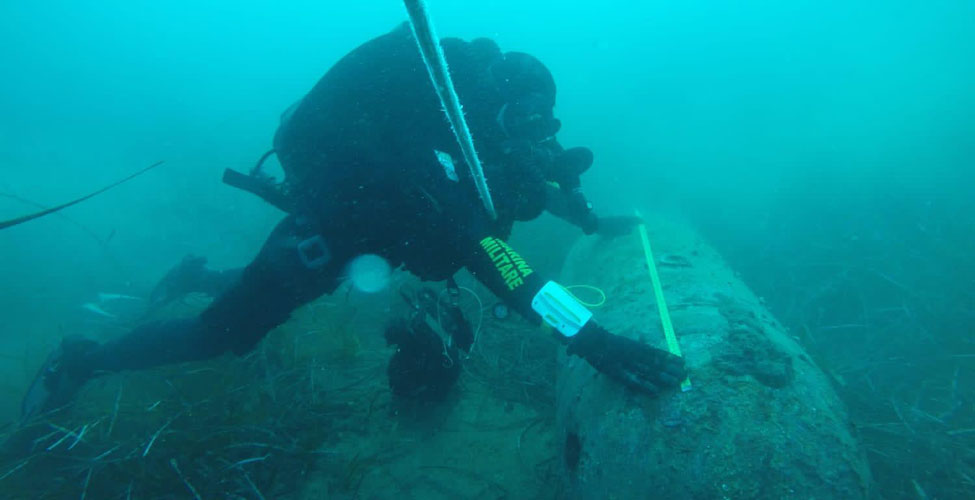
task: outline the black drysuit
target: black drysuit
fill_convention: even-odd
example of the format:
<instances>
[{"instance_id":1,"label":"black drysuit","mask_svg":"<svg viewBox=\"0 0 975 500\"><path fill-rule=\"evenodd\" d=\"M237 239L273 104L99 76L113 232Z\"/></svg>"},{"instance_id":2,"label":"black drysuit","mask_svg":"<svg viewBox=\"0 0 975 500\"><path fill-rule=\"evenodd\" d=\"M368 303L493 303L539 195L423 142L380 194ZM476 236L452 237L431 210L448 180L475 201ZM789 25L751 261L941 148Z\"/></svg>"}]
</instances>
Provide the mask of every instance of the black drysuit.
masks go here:
<instances>
[{"instance_id":1,"label":"black drysuit","mask_svg":"<svg viewBox=\"0 0 975 500\"><path fill-rule=\"evenodd\" d=\"M360 254L376 254L426 280L446 280L463 266L520 314L538 320L529 302L545 282L505 241L515 220L527 220L541 214L552 191L532 150L561 149L551 138L546 146L510 140L498 119L512 92L549 94L554 105L554 84L549 79L509 82L501 89L491 65L505 56L486 38L469 42L445 38L442 43L499 215L492 221L482 205L408 28L404 25L361 46L342 58L295 107L288 111L275 138L275 150L288 175L288 187L297 204L294 212L277 225L257 256L199 317L150 323L89 353L90 370L138 369L173 362L205 359L230 350L240 354L249 350L269 331L286 320L293 309L335 289L349 260Z\"/></svg>"},{"instance_id":2,"label":"black drysuit","mask_svg":"<svg viewBox=\"0 0 975 500\"><path fill-rule=\"evenodd\" d=\"M221 279L204 284L216 299L198 317L149 322L104 345L69 337L48 359L22 403L23 417L67 403L86 380L99 372L146 368L170 363L207 359L228 351L242 354L253 348L267 332L286 321L293 309L337 288L348 263L359 254L378 254L396 268L401 265L424 280L445 280L464 267L523 316L537 322L541 319L530 304L546 281L504 241L515 221L536 218L545 208L579 226L587 233L611 234L632 223L618 218L595 218L579 188L579 174L592 163L592 154L584 148L565 150L553 139L559 124L552 114L556 86L545 66L527 54L501 52L491 40L443 39L442 46L481 160L498 215L493 220L483 207L406 24L390 32L362 45L337 62L299 103L286 112L274 140L275 150L287 174L285 189L276 193L287 198L288 215L277 225L254 260L245 269L212 274ZM567 352L584 358L599 371L635 389L652 394L684 378L683 360L630 338L613 335L589 319L567 342Z\"/></svg>"}]
</instances>

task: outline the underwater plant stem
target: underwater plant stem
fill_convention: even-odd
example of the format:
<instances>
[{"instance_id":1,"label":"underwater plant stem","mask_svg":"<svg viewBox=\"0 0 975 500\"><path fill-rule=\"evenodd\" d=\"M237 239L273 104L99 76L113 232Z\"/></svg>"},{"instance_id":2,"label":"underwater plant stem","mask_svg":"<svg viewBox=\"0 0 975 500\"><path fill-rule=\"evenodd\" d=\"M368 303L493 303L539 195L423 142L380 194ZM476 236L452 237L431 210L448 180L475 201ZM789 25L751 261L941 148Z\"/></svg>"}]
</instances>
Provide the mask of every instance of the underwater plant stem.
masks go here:
<instances>
[{"instance_id":1,"label":"underwater plant stem","mask_svg":"<svg viewBox=\"0 0 975 500\"><path fill-rule=\"evenodd\" d=\"M270 453L264 455L251 458L244 459L237 462L225 468L229 469L242 466L250 463L261 462L267 459L270 455Z\"/></svg>"},{"instance_id":2,"label":"underwater plant stem","mask_svg":"<svg viewBox=\"0 0 975 500\"><path fill-rule=\"evenodd\" d=\"M81 440L82 438L85 434L89 427L88 424L85 424L80 431L76 437L74 441L67 449L70 450L74 448Z\"/></svg>"},{"instance_id":3,"label":"underwater plant stem","mask_svg":"<svg viewBox=\"0 0 975 500\"><path fill-rule=\"evenodd\" d=\"M244 478L255 494L259 500L265 500L264 496L250 478L248 474L244 473Z\"/></svg>"},{"instance_id":4,"label":"underwater plant stem","mask_svg":"<svg viewBox=\"0 0 975 500\"><path fill-rule=\"evenodd\" d=\"M975 428L964 428L962 429L958 429L947 431L946 434L950 436L954 436L970 434L975 434Z\"/></svg>"},{"instance_id":5,"label":"underwater plant stem","mask_svg":"<svg viewBox=\"0 0 975 500\"><path fill-rule=\"evenodd\" d=\"M111 418L109 427L107 431L107 436L111 436L116 420L119 408L120 396L121 398L123 385L120 382L119 388L114 404L113 413Z\"/></svg>"},{"instance_id":6,"label":"underwater plant stem","mask_svg":"<svg viewBox=\"0 0 975 500\"><path fill-rule=\"evenodd\" d=\"M29 457L15 467L11 469L5 473L0 477L0 481L11 475L28 464L33 457Z\"/></svg>"},{"instance_id":7,"label":"underwater plant stem","mask_svg":"<svg viewBox=\"0 0 975 500\"><path fill-rule=\"evenodd\" d=\"M894 410L896 415L900 421L910 433L916 435L916 432L906 420L903 415L894 398L891 396L890 402Z\"/></svg>"},{"instance_id":8,"label":"underwater plant stem","mask_svg":"<svg viewBox=\"0 0 975 500\"><path fill-rule=\"evenodd\" d=\"M76 436L75 431L66 431L66 434L47 448L46 447L46 451L51 451L63 442L68 438L72 436Z\"/></svg>"},{"instance_id":9,"label":"underwater plant stem","mask_svg":"<svg viewBox=\"0 0 975 500\"><path fill-rule=\"evenodd\" d=\"M171 466L176 472L180 479L193 495L196 500L201 500L201 498L197 491L189 482L184 476L180 470L177 462L175 458L171 458L169 462Z\"/></svg>"},{"instance_id":10,"label":"underwater plant stem","mask_svg":"<svg viewBox=\"0 0 975 500\"><path fill-rule=\"evenodd\" d=\"M83 487L82 493L80 497L81 500L85 500L87 495L87 491L93 471L93 467L89 467Z\"/></svg>"},{"instance_id":11,"label":"underwater plant stem","mask_svg":"<svg viewBox=\"0 0 975 500\"><path fill-rule=\"evenodd\" d=\"M462 107L453 84L439 39L435 31L424 0L403 0L408 13L412 30L435 91L440 100L449 123L463 155L483 204L492 219L498 219L481 163L474 146L472 136L462 111Z\"/></svg>"},{"instance_id":12,"label":"underwater plant stem","mask_svg":"<svg viewBox=\"0 0 975 500\"><path fill-rule=\"evenodd\" d=\"M145 457L149 452L154 443L162 432L171 424L175 417L170 419L154 433L141 456Z\"/></svg>"},{"instance_id":13,"label":"underwater plant stem","mask_svg":"<svg viewBox=\"0 0 975 500\"><path fill-rule=\"evenodd\" d=\"M910 479L916 494L919 499L926 500L930 498L925 491L917 481L916 479Z\"/></svg>"},{"instance_id":14,"label":"underwater plant stem","mask_svg":"<svg viewBox=\"0 0 975 500\"><path fill-rule=\"evenodd\" d=\"M97 462L110 454L120 447L121 446L120 444L113 447L92 459L91 461L93 462Z\"/></svg>"}]
</instances>

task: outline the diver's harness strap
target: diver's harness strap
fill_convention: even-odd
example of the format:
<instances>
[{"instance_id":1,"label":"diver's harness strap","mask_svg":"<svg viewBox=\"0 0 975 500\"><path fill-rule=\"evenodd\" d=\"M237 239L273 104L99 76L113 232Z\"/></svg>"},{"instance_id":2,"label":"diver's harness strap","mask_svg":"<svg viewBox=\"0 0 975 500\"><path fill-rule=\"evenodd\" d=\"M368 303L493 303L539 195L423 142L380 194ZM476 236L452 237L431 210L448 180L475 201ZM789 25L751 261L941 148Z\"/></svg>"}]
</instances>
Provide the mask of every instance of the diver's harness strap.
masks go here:
<instances>
[{"instance_id":1,"label":"diver's harness strap","mask_svg":"<svg viewBox=\"0 0 975 500\"><path fill-rule=\"evenodd\" d=\"M556 329L566 338L576 335L594 315L577 299L563 287L554 281L548 281L539 291L532 300L532 309L540 315L544 322Z\"/></svg>"}]
</instances>

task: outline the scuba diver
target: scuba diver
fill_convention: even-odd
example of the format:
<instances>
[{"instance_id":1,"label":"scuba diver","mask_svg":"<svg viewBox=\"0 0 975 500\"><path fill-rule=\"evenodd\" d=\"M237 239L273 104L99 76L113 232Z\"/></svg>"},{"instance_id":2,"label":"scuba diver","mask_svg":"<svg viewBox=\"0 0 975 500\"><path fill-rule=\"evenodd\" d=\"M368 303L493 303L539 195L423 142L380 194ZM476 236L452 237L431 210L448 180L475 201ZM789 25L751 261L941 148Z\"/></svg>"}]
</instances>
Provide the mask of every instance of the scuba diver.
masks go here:
<instances>
[{"instance_id":1,"label":"scuba diver","mask_svg":"<svg viewBox=\"0 0 975 500\"><path fill-rule=\"evenodd\" d=\"M213 358L229 351L240 355L249 352L270 330L285 322L294 309L340 286L348 263L359 255L374 254L424 280L445 281L464 267L514 311L535 323L551 324L570 354L583 358L600 372L640 392L653 394L678 384L685 376L682 358L610 332L593 321L591 313L561 286L543 277L505 242L514 222L534 219L547 209L591 234L616 235L628 233L639 220L631 217L597 217L580 188L580 176L594 161L588 148L563 148L554 137L562 125L553 115L556 89L552 75L542 63L528 54L503 51L490 39L443 39L442 45L496 204L496 220L480 205L475 185L461 155L428 76L407 23L366 43L340 59L306 96L284 113L272 146L287 176L279 184L263 174L260 162L250 175L226 171L224 181L258 195L287 213L249 265L239 270L213 271L198 257L187 257L163 279L150 298L158 304L197 290L215 297L198 316L145 323L117 339L101 344L81 337L67 336L43 365L22 404L23 419L69 404L83 384L98 374ZM386 333L390 343L401 343L409 324L398 324Z\"/></svg>"}]
</instances>

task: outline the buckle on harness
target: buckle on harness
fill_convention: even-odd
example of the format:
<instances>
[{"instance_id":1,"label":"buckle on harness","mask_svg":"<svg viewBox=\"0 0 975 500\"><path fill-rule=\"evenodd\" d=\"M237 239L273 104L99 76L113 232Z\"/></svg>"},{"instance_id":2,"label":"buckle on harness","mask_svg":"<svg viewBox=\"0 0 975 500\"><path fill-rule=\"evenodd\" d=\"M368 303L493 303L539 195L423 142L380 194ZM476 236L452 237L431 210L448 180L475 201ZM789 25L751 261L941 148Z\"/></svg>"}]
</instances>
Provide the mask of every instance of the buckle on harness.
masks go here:
<instances>
[{"instance_id":1,"label":"buckle on harness","mask_svg":"<svg viewBox=\"0 0 975 500\"><path fill-rule=\"evenodd\" d=\"M298 243L297 248L297 252L302 263L306 268L313 269L319 269L331 260L331 254L323 238L319 235L315 235Z\"/></svg>"}]
</instances>

